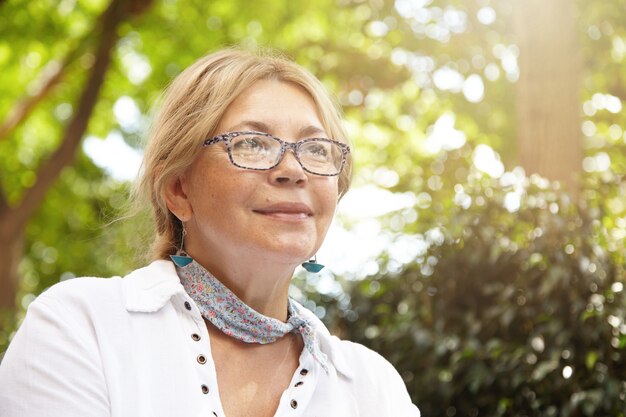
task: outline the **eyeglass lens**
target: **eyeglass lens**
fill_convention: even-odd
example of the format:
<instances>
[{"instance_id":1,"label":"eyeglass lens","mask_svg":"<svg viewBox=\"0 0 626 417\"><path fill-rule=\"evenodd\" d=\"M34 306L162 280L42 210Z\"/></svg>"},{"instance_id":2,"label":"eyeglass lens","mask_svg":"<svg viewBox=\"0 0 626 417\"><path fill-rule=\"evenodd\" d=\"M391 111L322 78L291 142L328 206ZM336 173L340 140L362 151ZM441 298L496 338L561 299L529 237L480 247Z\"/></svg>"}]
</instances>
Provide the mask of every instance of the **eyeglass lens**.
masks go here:
<instances>
[{"instance_id":1,"label":"eyeglass lens","mask_svg":"<svg viewBox=\"0 0 626 417\"><path fill-rule=\"evenodd\" d=\"M244 168L259 169L269 169L277 164L281 156L281 143L272 137L252 134L246 134L230 138L230 152L234 163ZM297 156L303 167L310 172L325 175L334 175L340 172L343 158L342 149L336 144L328 140L318 139L300 143L296 151Z\"/></svg>"}]
</instances>

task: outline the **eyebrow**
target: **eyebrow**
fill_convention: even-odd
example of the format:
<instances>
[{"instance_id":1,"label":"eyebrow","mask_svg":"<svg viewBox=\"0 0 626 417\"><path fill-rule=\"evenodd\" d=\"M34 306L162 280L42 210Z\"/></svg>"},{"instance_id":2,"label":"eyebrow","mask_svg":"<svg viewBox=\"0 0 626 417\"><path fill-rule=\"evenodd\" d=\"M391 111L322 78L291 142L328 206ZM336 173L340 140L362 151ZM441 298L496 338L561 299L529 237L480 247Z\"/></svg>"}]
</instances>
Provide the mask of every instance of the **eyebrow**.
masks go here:
<instances>
[{"instance_id":1,"label":"eyebrow","mask_svg":"<svg viewBox=\"0 0 626 417\"><path fill-rule=\"evenodd\" d=\"M235 131L239 129L246 128L266 133L270 133L271 127L264 122L249 120L238 123L227 130L230 131ZM300 128L298 132L298 137L310 137L316 135L320 135L327 136L326 131L314 125L307 125Z\"/></svg>"}]
</instances>

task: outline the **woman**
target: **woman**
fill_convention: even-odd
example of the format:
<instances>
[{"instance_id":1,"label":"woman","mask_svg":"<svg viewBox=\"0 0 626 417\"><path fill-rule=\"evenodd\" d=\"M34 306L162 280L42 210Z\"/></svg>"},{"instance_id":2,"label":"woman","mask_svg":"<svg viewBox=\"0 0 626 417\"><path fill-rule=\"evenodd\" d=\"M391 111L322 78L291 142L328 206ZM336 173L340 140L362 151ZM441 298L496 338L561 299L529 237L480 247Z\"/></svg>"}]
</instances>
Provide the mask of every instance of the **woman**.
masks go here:
<instances>
[{"instance_id":1,"label":"woman","mask_svg":"<svg viewBox=\"0 0 626 417\"><path fill-rule=\"evenodd\" d=\"M349 186L351 159L339 113L317 79L287 59L228 49L203 58L179 75L169 88L146 149L138 194L152 205L157 228L151 264L119 279L82 278L56 284L33 302L0 367L0 413L3 417L48 416L368 416L419 416L399 375L385 359L365 347L335 338L313 314L287 297L294 268L314 256L325 236L338 202ZM308 269L319 267L314 261L303 264Z\"/></svg>"}]
</instances>

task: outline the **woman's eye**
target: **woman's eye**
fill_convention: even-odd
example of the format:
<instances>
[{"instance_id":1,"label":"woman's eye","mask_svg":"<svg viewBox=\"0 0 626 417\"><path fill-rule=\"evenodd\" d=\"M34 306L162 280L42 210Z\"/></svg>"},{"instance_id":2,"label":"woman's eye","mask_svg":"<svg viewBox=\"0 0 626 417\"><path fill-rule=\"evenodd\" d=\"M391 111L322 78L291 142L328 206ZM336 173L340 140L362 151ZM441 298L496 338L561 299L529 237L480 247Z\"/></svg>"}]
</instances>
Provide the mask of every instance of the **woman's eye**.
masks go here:
<instances>
[{"instance_id":1,"label":"woman's eye","mask_svg":"<svg viewBox=\"0 0 626 417\"><path fill-rule=\"evenodd\" d=\"M327 159L329 156L329 150L327 144L319 143L311 143L303 149L305 156L312 157L318 159Z\"/></svg>"},{"instance_id":2,"label":"woman's eye","mask_svg":"<svg viewBox=\"0 0 626 417\"><path fill-rule=\"evenodd\" d=\"M240 153L260 153L267 150L266 142L261 138L255 137L244 137L232 143L232 151Z\"/></svg>"}]
</instances>

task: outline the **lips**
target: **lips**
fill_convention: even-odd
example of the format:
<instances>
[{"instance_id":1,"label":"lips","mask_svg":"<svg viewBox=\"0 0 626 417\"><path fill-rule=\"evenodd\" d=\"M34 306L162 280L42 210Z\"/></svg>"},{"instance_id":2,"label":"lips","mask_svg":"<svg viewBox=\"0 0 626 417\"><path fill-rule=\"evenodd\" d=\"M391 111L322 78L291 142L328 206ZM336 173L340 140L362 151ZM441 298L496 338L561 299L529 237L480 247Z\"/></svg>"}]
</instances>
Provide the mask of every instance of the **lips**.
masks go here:
<instances>
[{"instance_id":1,"label":"lips","mask_svg":"<svg viewBox=\"0 0 626 417\"><path fill-rule=\"evenodd\" d=\"M305 219L313 215L312 211L306 204L300 203L283 202L252 210L256 213L277 218L292 220Z\"/></svg>"}]
</instances>

